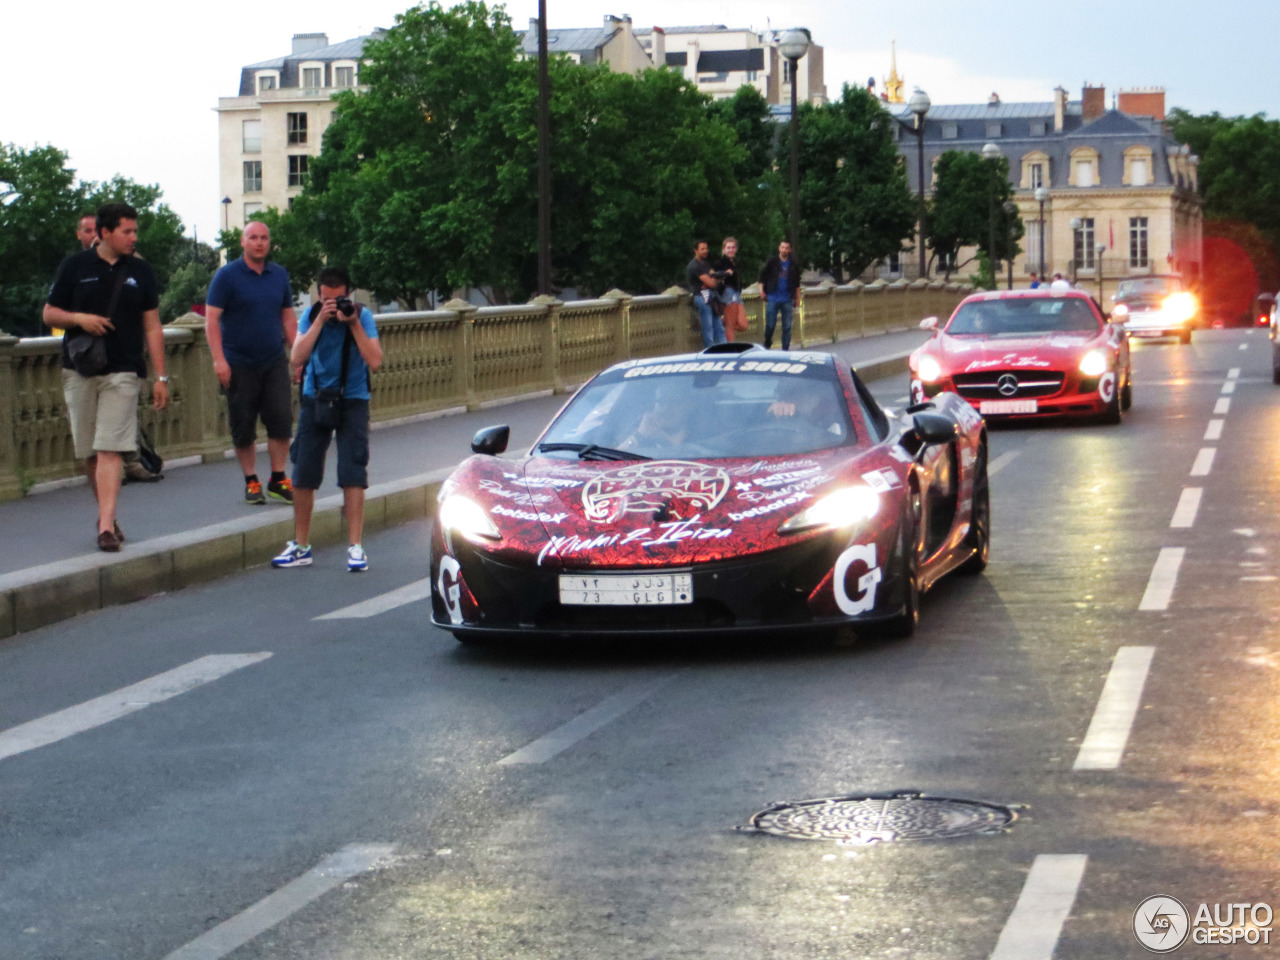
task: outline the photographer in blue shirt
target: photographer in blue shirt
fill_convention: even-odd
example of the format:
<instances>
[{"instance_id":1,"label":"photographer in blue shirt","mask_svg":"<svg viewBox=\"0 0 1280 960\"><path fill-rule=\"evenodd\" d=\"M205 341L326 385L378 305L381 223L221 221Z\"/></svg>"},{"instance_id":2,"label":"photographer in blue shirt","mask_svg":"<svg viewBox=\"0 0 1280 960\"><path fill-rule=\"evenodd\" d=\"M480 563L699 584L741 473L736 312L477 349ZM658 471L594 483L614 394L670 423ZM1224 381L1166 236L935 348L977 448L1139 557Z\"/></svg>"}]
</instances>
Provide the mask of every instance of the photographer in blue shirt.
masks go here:
<instances>
[{"instance_id":1,"label":"photographer in blue shirt","mask_svg":"<svg viewBox=\"0 0 1280 960\"><path fill-rule=\"evenodd\" d=\"M349 538L347 569L356 573L368 569L368 560L361 543L366 489L368 485L370 375L382 362L382 350L371 311L350 299L351 283L348 273L340 267L326 267L318 278L319 300L301 321L291 354L292 365L305 369L296 437L293 446L293 502L295 517L295 537L271 563L278 569L311 565L310 529L316 491L323 480L325 458L332 436L337 436L337 483L342 488Z\"/></svg>"}]
</instances>

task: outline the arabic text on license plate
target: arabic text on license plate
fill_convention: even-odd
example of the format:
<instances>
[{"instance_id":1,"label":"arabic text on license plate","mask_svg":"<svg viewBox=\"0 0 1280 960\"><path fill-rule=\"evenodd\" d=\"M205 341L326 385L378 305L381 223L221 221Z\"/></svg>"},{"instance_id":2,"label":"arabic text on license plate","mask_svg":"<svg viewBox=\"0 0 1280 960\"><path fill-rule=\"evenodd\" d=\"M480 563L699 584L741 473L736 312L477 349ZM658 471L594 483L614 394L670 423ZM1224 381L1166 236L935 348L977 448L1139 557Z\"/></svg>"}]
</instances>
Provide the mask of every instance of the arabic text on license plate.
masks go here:
<instances>
[{"instance_id":1,"label":"arabic text on license plate","mask_svg":"<svg viewBox=\"0 0 1280 960\"><path fill-rule=\"evenodd\" d=\"M567 605L589 605L634 606L691 604L693 600L691 573L646 574L632 574L559 575L560 603Z\"/></svg>"},{"instance_id":2,"label":"arabic text on license plate","mask_svg":"<svg viewBox=\"0 0 1280 960\"><path fill-rule=\"evenodd\" d=\"M980 402L980 414L1014 414L1033 413L1037 412L1037 401L1033 399L1026 400L985 400Z\"/></svg>"}]
</instances>

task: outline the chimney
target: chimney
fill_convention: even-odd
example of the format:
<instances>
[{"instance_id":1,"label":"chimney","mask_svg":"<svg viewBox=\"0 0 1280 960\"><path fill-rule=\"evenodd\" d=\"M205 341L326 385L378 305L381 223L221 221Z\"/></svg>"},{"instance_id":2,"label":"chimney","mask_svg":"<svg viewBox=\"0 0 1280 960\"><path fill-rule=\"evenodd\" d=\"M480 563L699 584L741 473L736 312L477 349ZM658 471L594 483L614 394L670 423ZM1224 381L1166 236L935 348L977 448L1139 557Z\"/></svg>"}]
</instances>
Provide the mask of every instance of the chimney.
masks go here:
<instances>
[{"instance_id":1,"label":"chimney","mask_svg":"<svg viewBox=\"0 0 1280 960\"><path fill-rule=\"evenodd\" d=\"M330 45L326 33L308 33L306 34L294 34L292 38L292 55L297 55L324 48Z\"/></svg>"},{"instance_id":2,"label":"chimney","mask_svg":"<svg viewBox=\"0 0 1280 960\"><path fill-rule=\"evenodd\" d=\"M1098 118L1106 112L1105 99L1105 87L1101 86L1094 87L1086 83L1083 88L1082 95L1082 120L1087 123Z\"/></svg>"},{"instance_id":3,"label":"chimney","mask_svg":"<svg viewBox=\"0 0 1280 960\"><path fill-rule=\"evenodd\" d=\"M1058 133L1063 132L1067 101L1067 92L1063 87L1059 86L1054 91L1054 131Z\"/></svg>"},{"instance_id":4,"label":"chimney","mask_svg":"<svg viewBox=\"0 0 1280 960\"><path fill-rule=\"evenodd\" d=\"M1135 116L1151 117L1159 123L1165 119L1165 89L1160 87L1151 87L1118 91L1118 109L1123 113Z\"/></svg>"},{"instance_id":5,"label":"chimney","mask_svg":"<svg viewBox=\"0 0 1280 960\"><path fill-rule=\"evenodd\" d=\"M662 27L654 26L652 32L651 58L654 66L660 69L666 67L666 46L665 31Z\"/></svg>"},{"instance_id":6,"label":"chimney","mask_svg":"<svg viewBox=\"0 0 1280 960\"><path fill-rule=\"evenodd\" d=\"M988 105L990 107L997 107L1001 105L1001 100L998 93L993 91L989 96Z\"/></svg>"}]
</instances>

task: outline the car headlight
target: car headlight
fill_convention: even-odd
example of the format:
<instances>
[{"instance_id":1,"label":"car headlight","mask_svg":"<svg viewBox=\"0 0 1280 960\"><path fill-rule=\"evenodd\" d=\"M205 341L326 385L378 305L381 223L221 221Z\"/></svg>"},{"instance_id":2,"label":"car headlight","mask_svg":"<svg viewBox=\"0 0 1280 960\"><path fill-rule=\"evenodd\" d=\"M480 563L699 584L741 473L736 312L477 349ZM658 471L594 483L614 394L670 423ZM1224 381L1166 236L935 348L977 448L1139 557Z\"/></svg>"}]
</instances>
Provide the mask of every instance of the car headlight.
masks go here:
<instances>
[{"instance_id":1,"label":"car headlight","mask_svg":"<svg viewBox=\"0 0 1280 960\"><path fill-rule=\"evenodd\" d=\"M439 521L446 532L456 533L475 543L478 539L500 540L502 535L483 508L473 501L463 496L450 496L441 503L439 510Z\"/></svg>"},{"instance_id":2,"label":"car headlight","mask_svg":"<svg viewBox=\"0 0 1280 960\"><path fill-rule=\"evenodd\" d=\"M942 378L942 368L938 361L932 356L926 355L920 358L917 368L917 373L920 379L925 382L934 382Z\"/></svg>"},{"instance_id":3,"label":"car headlight","mask_svg":"<svg viewBox=\"0 0 1280 960\"><path fill-rule=\"evenodd\" d=\"M1130 311L1128 305L1122 303L1114 305L1112 313L1113 317L1124 317L1128 315Z\"/></svg>"},{"instance_id":4,"label":"car headlight","mask_svg":"<svg viewBox=\"0 0 1280 960\"><path fill-rule=\"evenodd\" d=\"M1087 352L1080 361L1079 368L1080 373L1088 377L1100 376L1108 369L1109 363L1108 356L1103 350L1094 349Z\"/></svg>"},{"instance_id":5,"label":"car headlight","mask_svg":"<svg viewBox=\"0 0 1280 960\"><path fill-rule=\"evenodd\" d=\"M1162 302L1162 309L1178 322L1184 322L1191 319L1195 315L1198 305L1193 295L1187 292L1180 292L1169 296Z\"/></svg>"},{"instance_id":6,"label":"car headlight","mask_svg":"<svg viewBox=\"0 0 1280 960\"><path fill-rule=\"evenodd\" d=\"M781 524L777 531L783 535L817 527L830 527L834 528L849 527L874 517L878 510L880 499L879 493L866 485L856 485L832 492Z\"/></svg>"}]
</instances>

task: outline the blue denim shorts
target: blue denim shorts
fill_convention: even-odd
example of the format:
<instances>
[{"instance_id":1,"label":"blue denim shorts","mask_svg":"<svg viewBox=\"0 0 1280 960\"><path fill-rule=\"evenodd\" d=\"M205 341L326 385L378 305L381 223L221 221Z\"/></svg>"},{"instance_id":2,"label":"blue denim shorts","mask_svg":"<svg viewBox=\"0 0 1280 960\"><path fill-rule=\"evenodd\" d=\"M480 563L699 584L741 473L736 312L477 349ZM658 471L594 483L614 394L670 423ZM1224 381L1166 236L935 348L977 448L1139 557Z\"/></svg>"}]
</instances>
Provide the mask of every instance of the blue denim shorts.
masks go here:
<instances>
[{"instance_id":1,"label":"blue denim shorts","mask_svg":"<svg viewBox=\"0 0 1280 960\"><path fill-rule=\"evenodd\" d=\"M369 461L369 400L343 399L341 422L335 431L316 426L314 418L315 398L303 396L301 400L296 436L291 449L291 456L294 467L292 481L294 488L317 490L323 481L326 456L331 438L337 434L337 486L344 488L353 487L368 488L367 466Z\"/></svg>"}]
</instances>

